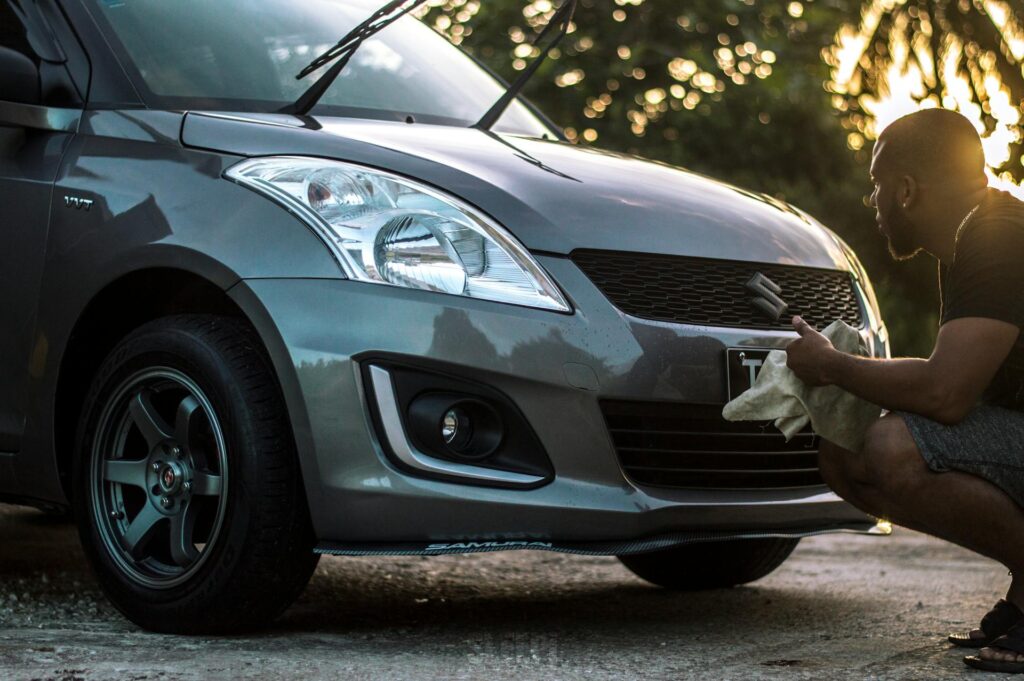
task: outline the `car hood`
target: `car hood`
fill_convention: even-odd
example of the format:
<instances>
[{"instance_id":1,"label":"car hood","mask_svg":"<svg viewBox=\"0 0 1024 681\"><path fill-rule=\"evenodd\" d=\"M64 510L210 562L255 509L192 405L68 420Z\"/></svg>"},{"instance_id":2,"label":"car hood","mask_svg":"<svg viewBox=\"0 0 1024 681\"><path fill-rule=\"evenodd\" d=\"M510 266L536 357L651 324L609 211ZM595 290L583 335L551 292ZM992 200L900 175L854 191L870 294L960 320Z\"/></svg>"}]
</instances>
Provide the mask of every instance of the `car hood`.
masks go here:
<instances>
[{"instance_id":1,"label":"car hood","mask_svg":"<svg viewBox=\"0 0 1024 681\"><path fill-rule=\"evenodd\" d=\"M363 164L402 174L459 196L500 222L531 250L566 255L577 249L599 249L679 255L844 269L850 266L835 236L814 220L782 202L664 164L563 142L522 138L459 127L341 118L270 115L189 113L183 122L182 141L188 146L247 156L279 155L313 155Z\"/></svg>"}]
</instances>

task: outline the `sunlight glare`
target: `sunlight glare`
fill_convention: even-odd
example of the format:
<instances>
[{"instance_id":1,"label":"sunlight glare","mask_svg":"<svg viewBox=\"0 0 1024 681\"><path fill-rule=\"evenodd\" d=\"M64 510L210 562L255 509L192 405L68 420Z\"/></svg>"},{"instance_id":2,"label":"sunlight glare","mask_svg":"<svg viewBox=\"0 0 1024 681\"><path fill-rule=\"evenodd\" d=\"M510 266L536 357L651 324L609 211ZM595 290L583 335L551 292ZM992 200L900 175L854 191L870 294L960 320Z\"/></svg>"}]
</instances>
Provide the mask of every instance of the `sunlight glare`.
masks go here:
<instances>
[{"instance_id":1,"label":"sunlight glare","mask_svg":"<svg viewBox=\"0 0 1024 681\"><path fill-rule=\"evenodd\" d=\"M1020 127L1022 113L1021 102L1016 102L999 69L1000 58L1024 70L1024 26L1004 0L974 0L974 9L990 19L1002 40L998 53L986 50L946 29L946 24L932 26L932 19L924 9L907 10L905 0L867 0L862 8L860 23L843 25L836 34L833 45L824 55L832 70L832 79L828 86L835 107L843 113L851 129L866 139L875 139L887 126L900 117L921 109L940 106L960 112L969 119L981 135L991 183L1024 198L1024 188L1013 182L1011 173L1004 168L1013 158L1012 148L1022 142ZM888 48L878 54L871 48L884 21L888 23ZM933 40L936 35L942 35L941 41ZM931 46L938 41L937 51Z\"/></svg>"}]
</instances>

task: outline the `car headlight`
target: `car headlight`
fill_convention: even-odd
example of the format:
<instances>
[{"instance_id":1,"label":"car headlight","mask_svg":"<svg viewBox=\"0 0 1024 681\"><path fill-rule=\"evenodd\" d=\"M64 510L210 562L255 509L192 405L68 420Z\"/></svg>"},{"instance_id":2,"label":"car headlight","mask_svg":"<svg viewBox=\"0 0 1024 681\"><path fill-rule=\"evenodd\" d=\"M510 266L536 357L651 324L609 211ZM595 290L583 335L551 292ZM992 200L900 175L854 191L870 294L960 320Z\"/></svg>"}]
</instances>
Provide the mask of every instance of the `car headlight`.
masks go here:
<instances>
[{"instance_id":1,"label":"car headlight","mask_svg":"<svg viewBox=\"0 0 1024 681\"><path fill-rule=\"evenodd\" d=\"M332 250L348 277L362 281L445 293L564 312L572 311L559 289L529 253L505 229L469 205L422 184L386 172L337 161L303 157L270 157L246 160L226 170L225 176L282 204L315 230Z\"/></svg>"},{"instance_id":2,"label":"car headlight","mask_svg":"<svg viewBox=\"0 0 1024 681\"><path fill-rule=\"evenodd\" d=\"M875 345L872 353L873 357L890 357L890 352L888 330L883 321L878 301L871 282L865 269L853 249L840 238L834 234L837 243L843 251L854 275L856 286L865 305L868 317L869 327L873 333Z\"/></svg>"},{"instance_id":3,"label":"car headlight","mask_svg":"<svg viewBox=\"0 0 1024 681\"><path fill-rule=\"evenodd\" d=\"M840 240L839 243L845 255L857 282L863 292L868 313L870 317L869 322L874 329L883 326L879 305L871 282L864 267L855 253L844 241Z\"/></svg>"}]
</instances>

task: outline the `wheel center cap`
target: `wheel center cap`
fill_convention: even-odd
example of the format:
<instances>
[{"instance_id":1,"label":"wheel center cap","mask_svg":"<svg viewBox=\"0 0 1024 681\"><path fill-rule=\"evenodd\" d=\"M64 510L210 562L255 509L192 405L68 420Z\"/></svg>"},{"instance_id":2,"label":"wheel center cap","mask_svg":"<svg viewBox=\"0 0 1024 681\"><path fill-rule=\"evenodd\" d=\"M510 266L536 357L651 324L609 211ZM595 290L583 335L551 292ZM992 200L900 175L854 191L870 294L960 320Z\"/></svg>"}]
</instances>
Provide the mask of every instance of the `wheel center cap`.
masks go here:
<instances>
[{"instance_id":1,"label":"wheel center cap","mask_svg":"<svg viewBox=\"0 0 1024 681\"><path fill-rule=\"evenodd\" d=\"M173 494L178 492L184 479L184 471L181 466L173 462L164 465L159 474L159 483L162 491L166 494Z\"/></svg>"}]
</instances>

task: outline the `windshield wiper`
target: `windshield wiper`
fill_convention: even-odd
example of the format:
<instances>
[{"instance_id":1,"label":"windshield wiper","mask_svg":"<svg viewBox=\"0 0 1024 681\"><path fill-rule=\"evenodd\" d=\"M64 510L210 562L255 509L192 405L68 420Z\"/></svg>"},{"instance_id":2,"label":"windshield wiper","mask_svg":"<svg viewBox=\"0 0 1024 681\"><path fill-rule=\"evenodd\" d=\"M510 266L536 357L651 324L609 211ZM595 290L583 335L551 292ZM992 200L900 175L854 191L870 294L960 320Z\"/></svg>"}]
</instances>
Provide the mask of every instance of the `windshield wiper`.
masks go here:
<instances>
[{"instance_id":1,"label":"windshield wiper","mask_svg":"<svg viewBox=\"0 0 1024 681\"><path fill-rule=\"evenodd\" d=\"M318 102L326 91L341 73L352 57L365 41L424 3L427 0L392 0L378 10L347 34L331 48L316 58L297 75L295 79L300 80L320 68L333 61L338 61L305 91L296 102L283 108L278 112L301 116L306 115Z\"/></svg>"},{"instance_id":2,"label":"windshield wiper","mask_svg":"<svg viewBox=\"0 0 1024 681\"><path fill-rule=\"evenodd\" d=\"M567 33L577 6L577 0L564 0L544 29L533 42L534 47L538 45L556 28L559 34L540 53L521 74L505 93L483 116L473 127L483 130L489 130L498 120L555 47L560 43Z\"/></svg>"}]
</instances>

